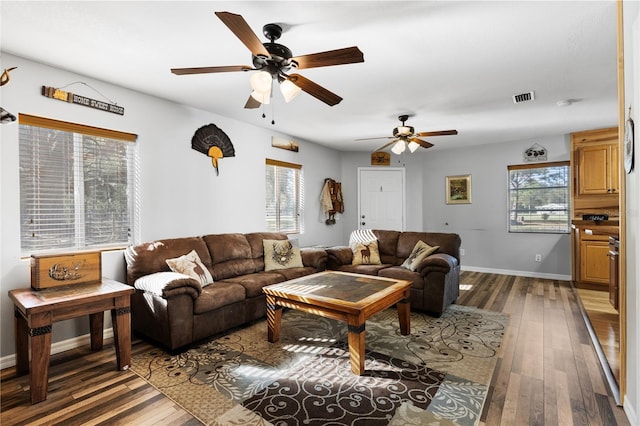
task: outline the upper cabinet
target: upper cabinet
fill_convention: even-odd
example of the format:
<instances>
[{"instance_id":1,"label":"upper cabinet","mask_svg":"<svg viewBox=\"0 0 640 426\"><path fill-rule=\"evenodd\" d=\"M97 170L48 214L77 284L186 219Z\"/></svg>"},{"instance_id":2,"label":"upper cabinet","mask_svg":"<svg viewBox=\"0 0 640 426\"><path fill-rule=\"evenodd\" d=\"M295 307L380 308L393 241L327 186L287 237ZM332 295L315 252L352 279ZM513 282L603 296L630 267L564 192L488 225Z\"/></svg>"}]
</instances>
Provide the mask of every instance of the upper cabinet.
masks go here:
<instances>
[{"instance_id":1,"label":"upper cabinet","mask_svg":"<svg viewBox=\"0 0 640 426\"><path fill-rule=\"evenodd\" d=\"M618 182L618 141L614 143L609 143L580 146L577 150L578 162L578 179L577 190L579 195L607 194L619 193Z\"/></svg>"},{"instance_id":2,"label":"upper cabinet","mask_svg":"<svg viewBox=\"0 0 640 426\"><path fill-rule=\"evenodd\" d=\"M572 220L580 220L584 214L605 214L613 219L617 219L619 215L619 181L620 177L618 127L608 128L572 133L571 137L573 184Z\"/></svg>"}]
</instances>

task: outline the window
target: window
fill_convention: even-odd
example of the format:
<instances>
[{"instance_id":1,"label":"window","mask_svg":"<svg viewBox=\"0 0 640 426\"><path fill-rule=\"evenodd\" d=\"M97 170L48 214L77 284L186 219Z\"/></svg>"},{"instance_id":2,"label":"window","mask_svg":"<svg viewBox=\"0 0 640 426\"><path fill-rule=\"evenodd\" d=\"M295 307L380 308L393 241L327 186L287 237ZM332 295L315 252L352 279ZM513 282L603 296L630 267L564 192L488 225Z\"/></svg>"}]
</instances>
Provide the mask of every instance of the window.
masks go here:
<instances>
[{"instance_id":1,"label":"window","mask_svg":"<svg viewBox=\"0 0 640 426\"><path fill-rule=\"evenodd\" d=\"M302 168L300 165L267 159L266 162L266 227L267 231L289 233L303 233L302 217L303 207L303 187Z\"/></svg>"},{"instance_id":2,"label":"window","mask_svg":"<svg viewBox=\"0 0 640 426\"><path fill-rule=\"evenodd\" d=\"M551 163L544 163L508 166L509 182L509 232L538 233L569 233L570 191L570 171L569 162L555 162Z\"/></svg>"},{"instance_id":3,"label":"window","mask_svg":"<svg viewBox=\"0 0 640 426\"><path fill-rule=\"evenodd\" d=\"M76 250L121 247L130 244L133 233L136 168L135 143L136 135L21 114L19 118L19 133L21 248L23 256L52 249Z\"/></svg>"}]
</instances>

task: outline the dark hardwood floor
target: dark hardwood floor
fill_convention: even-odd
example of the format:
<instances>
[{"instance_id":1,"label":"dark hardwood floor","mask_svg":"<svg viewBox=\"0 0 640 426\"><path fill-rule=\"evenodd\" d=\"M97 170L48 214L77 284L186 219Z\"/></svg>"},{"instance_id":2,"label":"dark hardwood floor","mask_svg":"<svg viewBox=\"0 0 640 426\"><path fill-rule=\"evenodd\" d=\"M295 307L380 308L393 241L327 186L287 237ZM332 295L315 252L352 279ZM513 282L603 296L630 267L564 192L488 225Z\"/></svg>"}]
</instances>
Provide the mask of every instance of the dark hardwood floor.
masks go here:
<instances>
[{"instance_id":1,"label":"dark hardwood floor","mask_svg":"<svg viewBox=\"0 0 640 426\"><path fill-rule=\"evenodd\" d=\"M510 322L503 342L480 424L490 425L629 425L624 412L616 406L593 348L578 305L576 293L569 282L469 272L463 272L461 278L462 291L458 303L510 314ZM104 425L134 424L139 425L191 425L199 422L132 372L117 372L112 342L107 341L103 350L94 353L87 348L80 348L52 356L49 378L48 400L32 406L29 402L28 376L16 376L14 367L0 371L1 425L25 424ZM133 340L133 353L149 348L149 344L140 340Z\"/></svg>"}]
</instances>

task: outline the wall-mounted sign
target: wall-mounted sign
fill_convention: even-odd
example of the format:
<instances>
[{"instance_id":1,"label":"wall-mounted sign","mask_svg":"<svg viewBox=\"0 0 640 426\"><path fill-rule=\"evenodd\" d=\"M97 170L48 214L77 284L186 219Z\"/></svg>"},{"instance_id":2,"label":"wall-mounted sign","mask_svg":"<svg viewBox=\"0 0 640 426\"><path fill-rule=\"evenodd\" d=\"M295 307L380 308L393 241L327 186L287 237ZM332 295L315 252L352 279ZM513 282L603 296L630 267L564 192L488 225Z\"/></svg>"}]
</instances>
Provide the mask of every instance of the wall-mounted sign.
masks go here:
<instances>
[{"instance_id":1,"label":"wall-mounted sign","mask_svg":"<svg viewBox=\"0 0 640 426\"><path fill-rule=\"evenodd\" d=\"M46 97L51 98L92 108L120 115L124 115L124 107L78 95L71 92L64 91L53 87L42 86L41 90L41 94Z\"/></svg>"}]
</instances>

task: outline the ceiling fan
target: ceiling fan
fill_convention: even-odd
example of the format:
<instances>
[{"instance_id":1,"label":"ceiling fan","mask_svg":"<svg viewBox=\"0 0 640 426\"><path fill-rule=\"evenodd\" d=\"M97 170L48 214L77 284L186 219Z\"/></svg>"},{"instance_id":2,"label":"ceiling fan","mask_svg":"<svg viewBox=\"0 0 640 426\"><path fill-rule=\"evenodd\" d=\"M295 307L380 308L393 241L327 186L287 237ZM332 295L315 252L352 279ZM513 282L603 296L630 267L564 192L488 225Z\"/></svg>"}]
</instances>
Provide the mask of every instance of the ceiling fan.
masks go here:
<instances>
[{"instance_id":1,"label":"ceiling fan","mask_svg":"<svg viewBox=\"0 0 640 426\"><path fill-rule=\"evenodd\" d=\"M407 146L412 153L420 147L429 148L435 145L420 138L423 137L433 136L454 135L458 134L457 130L451 130L424 132L414 133L414 127L405 125L405 123L408 119L410 115L401 115L397 118L401 121L402 125L393 129L393 136L388 137L370 138L356 139L359 140L387 139L394 139L374 151L381 151L393 144L391 150L393 153L398 155L404 152Z\"/></svg>"},{"instance_id":2,"label":"ceiling fan","mask_svg":"<svg viewBox=\"0 0 640 426\"><path fill-rule=\"evenodd\" d=\"M299 74L287 74L292 70L364 62L363 54L356 46L352 47L294 57L290 49L283 45L273 42L279 39L282 33L282 29L279 25L271 23L263 26L263 33L270 42L262 43L242 16L228 12L215 12L216 16L229 28L252 53L253 66L241 65L188 68L172 68L171 72L177 75L245 71L258 71L249 79L253 90L244 108L256 108L263 104L269 104L272 85L274 81L280 84L281 91L287 103L302 90L330 106L338 104L343 98Z\"/></svg>"}]
</instances>

